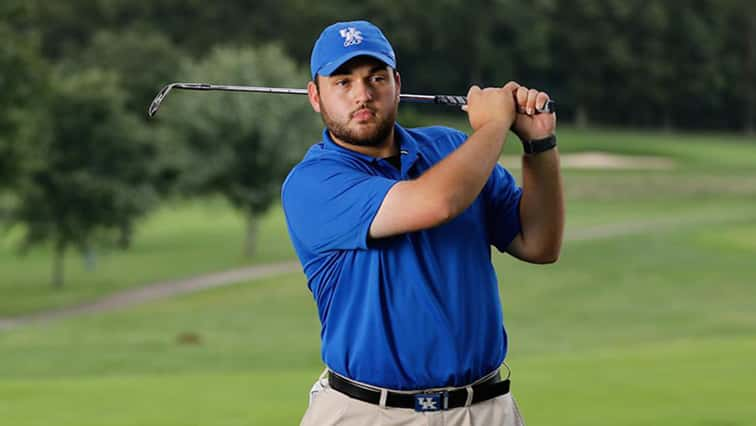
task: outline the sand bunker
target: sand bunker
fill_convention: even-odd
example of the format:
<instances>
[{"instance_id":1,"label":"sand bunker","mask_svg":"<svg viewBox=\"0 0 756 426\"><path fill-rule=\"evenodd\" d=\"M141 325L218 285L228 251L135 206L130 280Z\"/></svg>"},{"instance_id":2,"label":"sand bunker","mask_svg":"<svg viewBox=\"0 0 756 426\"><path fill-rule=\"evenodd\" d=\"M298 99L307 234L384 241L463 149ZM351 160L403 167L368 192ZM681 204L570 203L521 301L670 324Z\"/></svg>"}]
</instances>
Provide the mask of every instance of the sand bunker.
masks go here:
<instances>
[{"instance_id":1,"label":"sand bunker","mask_svg":"<svg viewBox=\"0 0 756 426\"><path fill-rule=\"evenodd\" d=\"M582 169L622 169L645 170L668 170L675 168L675 162L667 158L651 156L635 156L615 154L603 152L594 151L580 153L560 154L561 168ZM517 169L521 167L521 156L503 156L499 162L507 168Z\"/></svg>"}]
</instances>

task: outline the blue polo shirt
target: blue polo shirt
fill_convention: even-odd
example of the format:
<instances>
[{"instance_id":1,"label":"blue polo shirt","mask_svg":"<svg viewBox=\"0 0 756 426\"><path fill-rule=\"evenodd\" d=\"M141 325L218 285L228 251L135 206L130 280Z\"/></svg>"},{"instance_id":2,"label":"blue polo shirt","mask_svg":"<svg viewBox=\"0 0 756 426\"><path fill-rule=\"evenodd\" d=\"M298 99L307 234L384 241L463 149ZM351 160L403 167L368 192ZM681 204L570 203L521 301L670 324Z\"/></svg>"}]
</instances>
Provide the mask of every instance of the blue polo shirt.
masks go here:
<instances>
[{"instance_id":1,"label":"blue polo shirt","mask_svg":"<svg viewBox=\"0 0 756 426\"><path fill-rule=\"evenodd\" d=\"M320 316L323 361L332 370L348 378L380 387L409 390L466 385L494 370L503 362L507 348L496 274L491 262L491 244L502 252L520 231L519 204L521 190L509 172L497 165L480 194L469 208L450 222L430 229L379 239L368 238L369 228L387 192L399 181L416 178L459 147L468 138L464 133L444 127L406 129L396 124L395 134L401 150L401 171L387 161L358 153L335 144L324 129L322 142L312 146L299 164L294 167L283 184L282 201L291 240L307 277Z\"/></svg>"}]
</instances>

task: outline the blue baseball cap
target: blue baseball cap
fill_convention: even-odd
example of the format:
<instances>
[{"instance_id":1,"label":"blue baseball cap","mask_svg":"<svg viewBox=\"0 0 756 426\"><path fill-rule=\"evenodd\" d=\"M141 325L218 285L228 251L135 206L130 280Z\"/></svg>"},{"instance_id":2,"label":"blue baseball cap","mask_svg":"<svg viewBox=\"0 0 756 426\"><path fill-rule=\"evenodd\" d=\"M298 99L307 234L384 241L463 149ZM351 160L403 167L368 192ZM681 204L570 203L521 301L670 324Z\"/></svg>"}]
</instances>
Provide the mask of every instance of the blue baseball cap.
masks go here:
<instances>
[{"instance_id":1,"label":"blue baseball cap","mask_svg":"<svg viewBox=\"0 0 756 426\"><path fill-rule=\"evenodd\" d=\"M316 79L316 75L329 76L338 68L352 58L363 55L371 56L383 62L387 65L395 69L396 65L395 53L390 43L378 27L367 21L352 21L350 22L341 22L333 24L324 29L315 43L311 55L310 62L312 79Z\"/></svg>"}]
</instances>

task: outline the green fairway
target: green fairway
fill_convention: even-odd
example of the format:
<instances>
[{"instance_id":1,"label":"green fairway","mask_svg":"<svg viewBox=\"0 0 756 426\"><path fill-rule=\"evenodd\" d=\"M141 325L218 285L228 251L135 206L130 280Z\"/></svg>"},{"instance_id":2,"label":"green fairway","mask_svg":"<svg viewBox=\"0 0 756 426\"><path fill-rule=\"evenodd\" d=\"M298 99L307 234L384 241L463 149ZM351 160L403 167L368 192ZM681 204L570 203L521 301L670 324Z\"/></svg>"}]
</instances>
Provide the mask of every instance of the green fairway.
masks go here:
<instances>
[{"instance_id":1,"label":"green fairway","mask_svg":"<svg viewBox=\"0 0 756 426\"><path fill-rule=\"evenodd\" d=\"M529 425L613 425L626 426L649 425L751 425L756 417L752 402L756 372L746 368L756 350L756 338L746 338L685 340L560 356L541 356L513 361L516 369L514 379L515 395ZM212 425L297 425L306 405L307 391L317 373L316 369L305 370L280 368L269 371L243 371L235 373L187 373L23 380L11 379L0 384L0 414L7 424L34 426L59 425L95 426L159 425L163 426Z\"/></svg>"},{"instance_id":2,"label":"green fairway","mask_svg":"<svg viewBox=\"0 0 756 426\"><path fill-rule=\"evenodd\" d=\"M161 280L180 278L247 265L293 258L294 253L289 243L281 208L276 206L260 220L257 253L251 258L244 258L243 253L244 229L242 216L221 200L210 200L168 204L150 217L136 231L132 248L126 251L113 250L99 252L95 269L87 271L82 255L70 249L66 258L66 289L55 291L49 285L52 265L50 250L42 249L32 251L25 256L17 256L16 250L19 233L17 229L0 239L0 317L81 303L115 291L152 283Z\"/></svg>"},{"instance_id":3,"label":"green fairway","mask_svg":"<svg viewBox=\"0 0 756 426\"><path fill-rule=\"evenodd\" d=\"M756 292L752 287L754 246L742 236L756 233L756 209L751 209L751 219L726 222L715 229L689 224L657 232L566 243L561 262L545 267L524 264L496 255L511 343L510 362L514 369L515 391L530 424L619 425L746 425L756 418L756 410L750 402L755 374L746 364L756 353ZM275 279L261 280L106 314L0 333L4 361L0 367L0 415L16 424L103 425L180 425L295 424L304 409L308 387L320 371L317 315L303 278L297 273ZM199 344L180 344L180 334L195 334Z\"/></svg>"},{"instance_id":4,"label":"green fairway","mask_svg":"<svg viewBox=\"0 0 756 426\"><path fill-rule=\"evenodd\" d=\"M703 338L674 340L662 343L631 345L558 356L546 354L515 361L518 368L516 395L529 425L615 425L619 426L658 425L712 425L744 426L753 424L756 419L756 408L753 403L755 372L746 366L756 353L756 337L752 335L733 338Z\"/></svg>"},{"instance_id":5,"label":"green fairway","mask_svg":"<svg viewBox=\"0 0 756 426\"><path fill-rule=\"evenodd\" d=\"M502 254L494 254L510 342L509 362L513 369L513 390L529 425L653 425L744 426L756 424L756 372L749 364L756 354L756 252L756 146L735 142L722 143L707 135L687 152L687 137L649 134L644 153L674 158L678 165L675 169L650 171L566 170L567 234L560 262L546 266L524 264ZM73 426L134 425L296 425L305 409L309 387L321 371L318 320L314 303L301 273L292 273L106 313L0 331L0 424ZM222 202L164 208L139 229L133 251L103 255L95 272L85 271L72 255L69 288L56 294L46 287L49 254L41 250L20 261L10 254L7 239L0 255L0 316L51 306L59 306L148 281L238 266L247 263L240 257L242 221ZM252 263L293 258L280 208L275 208L263 221L260 250ZM631 140L644 132L599 132L585 137L584 148L613 151L616 140ZM581 132L568 130L566 139L580 138Z\"/></svg>"}]
</instances>

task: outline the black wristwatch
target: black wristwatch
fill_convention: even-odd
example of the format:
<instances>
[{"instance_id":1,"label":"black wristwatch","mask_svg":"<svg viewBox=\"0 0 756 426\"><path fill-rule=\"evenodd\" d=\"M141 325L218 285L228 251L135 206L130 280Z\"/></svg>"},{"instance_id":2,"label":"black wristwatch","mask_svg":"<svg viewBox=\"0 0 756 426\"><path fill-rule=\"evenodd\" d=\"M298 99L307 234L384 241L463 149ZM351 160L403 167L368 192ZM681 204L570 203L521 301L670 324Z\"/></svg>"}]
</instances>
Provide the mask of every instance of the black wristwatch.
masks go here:
<instances>
[{"instance_id":1,"label":"black wristwatch","mask_svg":"<svg viewBox=\"0 0 756 426\"><path fill-rule=\"evenodd\" d=\"M536 154L547 151L554 148L557 144L556 140L556 136L553 134L543 139L527 140L521 139L522 144L523 148L525 154Z\"/></svg>"}]
</instances>

